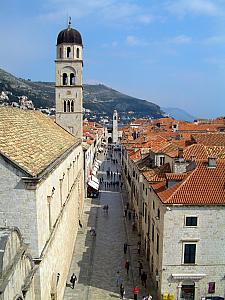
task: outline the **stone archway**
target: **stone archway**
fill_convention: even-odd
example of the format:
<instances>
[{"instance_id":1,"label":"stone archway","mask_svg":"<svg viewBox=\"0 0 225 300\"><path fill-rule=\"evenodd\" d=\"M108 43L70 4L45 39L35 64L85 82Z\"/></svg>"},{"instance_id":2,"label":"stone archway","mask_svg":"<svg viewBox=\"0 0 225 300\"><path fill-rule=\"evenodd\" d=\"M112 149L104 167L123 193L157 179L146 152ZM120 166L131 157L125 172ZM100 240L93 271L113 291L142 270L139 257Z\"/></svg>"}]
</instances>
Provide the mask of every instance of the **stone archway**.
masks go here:
<instances>
[{"instance_id":1,"label":"stone archway","mask_svg":"<svg viewBox=\"0 0 225 300\"><path fill-rule=\"evenodd\" d=\"M18 300L22 300L25 299L21 296L18 295L13 299Z\"/></svg>"}]
</instances>

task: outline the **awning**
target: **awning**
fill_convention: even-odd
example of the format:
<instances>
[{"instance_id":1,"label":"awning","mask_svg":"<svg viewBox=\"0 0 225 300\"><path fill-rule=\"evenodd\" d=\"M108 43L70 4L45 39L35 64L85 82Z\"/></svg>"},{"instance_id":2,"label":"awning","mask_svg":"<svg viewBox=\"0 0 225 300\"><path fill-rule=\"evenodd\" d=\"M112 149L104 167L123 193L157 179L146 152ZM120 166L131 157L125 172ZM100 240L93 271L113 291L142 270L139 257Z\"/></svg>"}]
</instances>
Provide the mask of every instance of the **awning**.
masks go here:
<instances>
[{"instance_id":1,"label":"awning","mask_svg":"<svg viewBox=\"0 0 225 300\"><path fill-rule=\"evenodd\" d=\"M91 180L97 183L98 185L99 183L99 182L98 178L92 175L90 175L88 179L88 181L92 181Z\"/></svg>"},{"instance_id":2,"label":"awning","mask_svg":"<svg viewBox=\"0 0 225 300\"><path fill-rule=\"evenodd\" d=\"M96 161L94 164L94 168L95 166L98 170L100 166L99 165Z\"/></svg>"},{"instance_id":3,"label":"awning","mask_svg":"<svg viewBox=\"0 0 225 300\"><path fill-rule=\"evenodd\" d=\"M96 172L98 171L98 169L95 165L92 170L93 173L93 171Z\"/></svg>"},{"instance_id":4,"label":"awning","mask_svg":"<svg viewBox=\"0 0 225 300\"><path fill-rule=\"evenodd\" d=\"M98 191L99 187L99 184L98 184L92 180L91 179L88 183L88 185L94 189L94 190Z\"/></svg>"}]
</instances>

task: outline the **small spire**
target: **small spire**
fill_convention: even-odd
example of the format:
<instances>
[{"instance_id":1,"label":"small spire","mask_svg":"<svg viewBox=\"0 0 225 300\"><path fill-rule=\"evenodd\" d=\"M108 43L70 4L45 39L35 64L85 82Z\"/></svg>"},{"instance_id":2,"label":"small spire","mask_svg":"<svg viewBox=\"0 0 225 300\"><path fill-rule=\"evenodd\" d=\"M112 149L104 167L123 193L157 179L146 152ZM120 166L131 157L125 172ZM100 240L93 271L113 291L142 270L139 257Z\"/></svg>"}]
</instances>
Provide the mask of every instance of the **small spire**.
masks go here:
<instances>
[{"instance_id":1,"label":"small spire","mask_svg":"<svg viewBox=\"0 0 225 300\"><path fill-rule=\"evenodd\" d=\"M68 28L71 28L71 17L69 15L68 22Z\"/></svg>"}]
</instances>

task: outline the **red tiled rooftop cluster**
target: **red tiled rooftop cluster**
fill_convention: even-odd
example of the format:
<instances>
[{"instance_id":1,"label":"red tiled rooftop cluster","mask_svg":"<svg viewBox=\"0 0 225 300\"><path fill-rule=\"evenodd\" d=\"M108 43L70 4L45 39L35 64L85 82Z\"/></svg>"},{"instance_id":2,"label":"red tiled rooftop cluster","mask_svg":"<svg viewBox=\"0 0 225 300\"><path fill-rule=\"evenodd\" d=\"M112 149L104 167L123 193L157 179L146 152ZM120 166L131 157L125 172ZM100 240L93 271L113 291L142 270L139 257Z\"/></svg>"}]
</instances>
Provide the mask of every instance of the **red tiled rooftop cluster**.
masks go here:
<instances>
[{"instance_id":1,"label":"red tiled rooftop cluster","mask_svg":"<svg viewBox=\"0 0 225 300\"><path fill-rule=\"evenodd\" d=\"M149 183L162 202L168 205L180 204L187 205L225 205L225 131L225 119L221 118L207 121L200 121L191 123L180 121L176 121L170 118L162 118L150 122L149 124L145 121L138 120L132 122L132 126L124 128L122 142L130 158L134 163L138 163L141 159L150 153L166 155L175 161L181 159L185 162L193 162L191 166L196 165L192 169L183 173L174 173L162 168L143 168L142 174ZM216 158L214 167L208 165L208 158ZM174 124L176 129L172 129ZM174 182L169 185L168 182ZM134 124L137 127L133 128Z\"/></svg>"}]
</instances>

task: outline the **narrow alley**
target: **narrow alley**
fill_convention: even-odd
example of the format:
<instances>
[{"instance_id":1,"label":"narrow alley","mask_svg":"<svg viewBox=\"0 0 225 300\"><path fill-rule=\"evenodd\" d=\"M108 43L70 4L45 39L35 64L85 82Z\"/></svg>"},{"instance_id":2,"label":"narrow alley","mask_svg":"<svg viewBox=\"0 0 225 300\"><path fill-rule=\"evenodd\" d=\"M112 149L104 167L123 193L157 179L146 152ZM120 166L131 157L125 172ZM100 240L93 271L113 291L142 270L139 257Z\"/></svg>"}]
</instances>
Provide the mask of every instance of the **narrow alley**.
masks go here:
<instances>
[{"instance_id":1,"label":"narrow alley","mask_svg":"<svg viewBox=\"0 0 225 300\"><path fill-rule=\"evenodd\" d=\"M138 270L138 260L142 261L144 267L144 271L149 274L148 269L147 264L142 254L138 254L138 242L140 239L137 233L132 231L132 219L124 217L124 207L126 203L125 197L126 193L122 182L120 166L120 152L103 150L106 152L100 154L98 158L102 163L98 173L98 178L104 180L100 185L100 189L99 198L85 199L84 216L82 222L82 227L79 231L77 237L71 266L64 295L64 299L95 300L116 299L120 299L119 288L117 285L117 276L123 284L125 291L124 299L133 299L133 289L136 285L139 288L138 299L153 293L153 299L155 299L154 294L149 285L149 275L148 274L147 289L142 285ZM70 277L74 272L77 277L77 281L73 290L70 285ZM125 268L125 261L129 259L130 265L128 276ZM90 228L94 228L96 232L96 236L92 236L90 232ZM124 243L128 243L128 249L126 254L124 254ZM109 206L108 213L103 207L107 205ZM111 184L116 181L118 184Z\"/></svg>"}]
</instances>

